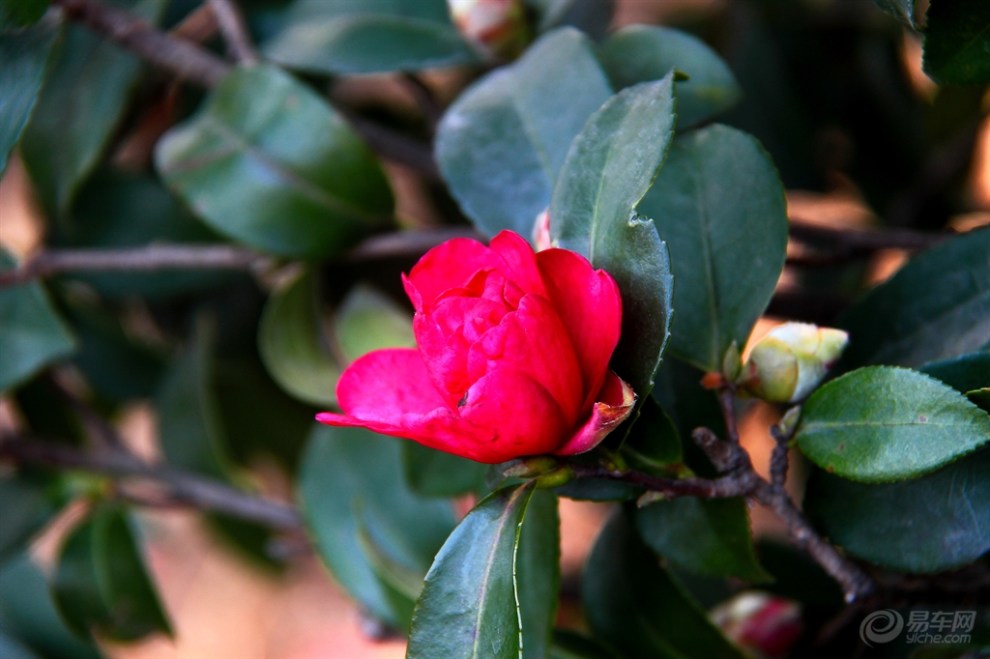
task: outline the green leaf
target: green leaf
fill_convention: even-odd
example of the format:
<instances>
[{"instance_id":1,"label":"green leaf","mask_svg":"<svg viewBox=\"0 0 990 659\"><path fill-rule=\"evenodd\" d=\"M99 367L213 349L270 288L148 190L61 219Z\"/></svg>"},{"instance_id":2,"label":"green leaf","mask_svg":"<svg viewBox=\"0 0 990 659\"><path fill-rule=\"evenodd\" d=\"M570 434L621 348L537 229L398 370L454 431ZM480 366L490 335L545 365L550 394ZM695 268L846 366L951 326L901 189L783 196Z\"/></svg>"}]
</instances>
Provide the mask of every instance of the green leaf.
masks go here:
<instances>
[{"instance_id":1,"label":"green leaf","mask_svg":"<svg viewBox=\"0 0 990 659\"><path fill-rule=\"evenodd\" d=\"M672 137L674 120L674 98L672 94L672 79L670 75L661 81L641 84L624 90L605 103L589 120L572 145L555 188L550 208L551 231L554 241L562 247L586 255L595 267L603 268L615 278L623 297L623 336L612 360L617 372L630 383L640 397L649 394L669 333L671 314L672 282L666 245L660 239L651 220L635 215L636 206L645 195L665 158Z\"/></svg>"},{"instance_id":2,"label":"green leaf","mask_svg":"<svg viewBox=\"0 0 990 659\"><path fill-rule=\"evenodd\" d=\"M92 630L120 641L133 641L154 632L173 633L147 572L135 536L133 523L120 507L101 507L71 532L61 548L53 584L54 596L58 607L68 624L83 637Z\"/></svg>"},{"instance_id":3,"label":"green leaf","mask_svg":"<svg viewBox=\"0 0 990 659\"><path fill-rule=\"evenodd\" d=\"M638 419L623 443L621 449L623 456L635 466L654 472L663 472L680 464L683 459L681 439L672 419L659 405L652 396L643 401Z\"/></svg>"},{"instance_id":4,"label":"green leaf","mask_svg":"<svg viewBox=\"0 0 990 659\"><path fill-rule=\"evenodd\" d=\"M312 434L301 464L297 495L303 516L316 544L319 555L341 585L366 609L375 616L402 629L410 622L399 615L391 598L395 596L381 580L375 569L383 557L409 571L424 575L436 552L454 527L453 511L446 501L421 498L406 486L402 469L400 440L381 436L362 429L319 426ZM362 528L380 556L369 555L361 542Z\"/></svg>"},{"instance_id":5,"label":"green leaf","mask_svg":"<svg viewBox=\"0 0 990 659\"><path fill-rule=\"evenodd\" d=\"M990 386L990 352L977 352L935 362L930 362L919 367L918 370L939 380L963 393Z\"/></svg>"},{"instance_id":6,"label":"green leaf","mask_svg":"<svg viewBox=\"0 0 990 659\"><path fill-rule=\"evenodd\" d=\"M642 537L650 547L676 567L704 575L716 577L732 577L756 582L769 580L769 576L758 563L754 551L746 501L741 498L705 500L691 497L686 497L663 501L658 501L638 510L636 514L636 523Z\"/></svg>"},{"instance_id":7,"label":"green leaf","mask_svg":"<svg viewBox=\"0 0 990 659\"><path fill-rule=\"evenodd\" d=\"M618 30L603 44L601 52L602 64L614 86L619 89L643 82L660 79L674 70L686 74L689 79L675 82L678 126L682 128L702 122L735 105L741 95L741 89L725 62L705 43L692 35L674 29L656 26L632 25Z\"/></svg>"},{"instance_id":8,"label":"green leaf","mask_svg":"<svg viewBox=\"0 0 990 659\"><path fill-rule=\"evenodd\" d=\"M847 374L824 385L812 394L804 405L794 440L804 455L830 473L862 482L881 482L915 478L953 461L990 441L990 417L959 393L947 385L916 371L892 367L866 367Z\"/></svg>"},{"instance_id":9,"label":"green leaf","mask_svg":"<svg viewBox=\"0 0 990 659\"><path fill-rule=\"evenodd\" d=\"M932 0L927 11L924 33L923 69L932 79L941 84L982 84L990 82L990 5L980 0Z\"/></svg>"},{"instance_id":10,"label":"green leaf","mask_svg":"<svg viewBox=\"0 0 990 659\"><path fill-rule=\"evenodd\" d=\"M23 551L33 536L52 520L59 510L50 491L50 481L38 474L23 472L11 472L6 474L0 473L0 499L3 503L4 514L0 524L0 565L18 552Z\"/></svg>"},{"instance_id":11,"label":"green leaf","mask_svg":"<svg viewBox=\"0 0 990 659\"><path fill-rule=\"evenodd\" d=\"M769 302L784 263L787 238L787 219L784 192L769 156L752 136L720 124L681 135L673 144L666 164L638 210L655 220L660 236L669 246L675 283L673 307L677 311L670 344L671 352L705 371L719 371L724 353L733 342L744 346L752 327Z\"/></svg>"},{"instance_id":12,"label":"green leaf","mask_svg":"<svg viewBox=\"0 0 990 659\"><path fill-rule=\"evenodd\" d=\"M699 370L676 358L666 358L657 374L653 398L670 418L681 438L689 438L694 429L703 426L708 427L720 436L725 436L724 420L716 394L712 391L703 388L700 383L703 373ZM685 449L691 449L693 442L685 442Z\"/></svg>"},{"instance_id":13,"label":"green leaf","mask_svg":"<svg viewBox=\"0 0 990 659\"><path fill-rule=\"evenodd\" d=\"M0 393L25 381L50 363L68 356L74 349L74 341L69 331L56 314L41 286L32 282L9 287L0 290L0 341ZM0 247L0 272L14 269L15 260Z\"/></svg>"},{"instance_id":14,"label":"green leaf","mask_svg":"<svg viewBox=\"0 0 990 659\"><path fill-rule=\"evenodd\" d=\"M287 14L284 27L275 37L264 44L264 52L269 58L283 65L318 73L343 74L361 74L416 70L478 62L478 55L462 37L451 21L445 0L418 0L412 3L405 0L296 0Z\"/></svg>"},{"instance_id":15,"label":"green leaf","mask_svg":"<svg viewBox=\"0 0 990 659\"><path fill-rule=\"evenodd\" d=\"M568 630L555 630L553 642L550 654L550 659L616 659L613 654L593 640Z\"/></svg>"},{"instance_id":16,"label":"green leaf","mask_svg":"<svg viewBox=\"0 0 990 659\"><path fill-rule=\"evenodd\" d=\"M282 289L271 295L264 310L260 324L258 340L259 354L269 374L288 393L305 402L321 406L336 406L335 389L341 370L322 331L322 321L318 307L317 284L315 275L305 270Z\"/></svg>"},{"instance_id":17,"label":"green leaf","mask_svg":"<svg viewBox=\"0 0 990 659\"><path fill-rule=\"evenodd\" d=\"M55 40L59 33L56 21L46 21L30 28L14 32L0 31L0 61L3 65L0 69L0 176L5 171L9 154L18 142L35 106ZM2 0L0 7L0 30L5 22L3 12L17 11L21 5L15 4L9 8L9 0ZM46 2L39 3L43 9Z\"/></svg>"},{"instance_id":18,"label":"green leaf","mask_svg":"<svg viewBox=\"0 0 990 659\"><path fill-rule=\"evenodd\" d=\"M840 318L840 326L850 333L851 340L840 363L840 369L870 364L914 366L988 348L990 344L990 323L985 322L990 315L990 228L972 231L949 240L915 257L892 277L867 293Z\"/></svg>"},{"instance_id":19,"label":"green leaf","mask_svg":"<svg viewBox=\"0 0 990 659\"><path fill-rule=\"evenodd\" d=\"M38 656L17 640L9 635L0 626L0 655L6 659L39 659Z\"/></svg>"},{"instance_id":20,"label":"green leaf","mask_svg":"<svg viewBox=\"0 0 990 659\"><path fill-rule=\"evenodd\" d=\"M691 599L659 564L657 558L641 540L625 515L617 510L603 529L589 557L584 571L582 595L588 622L596 637L607 643L621 656L631 659L645 659L695 657L740 659L743 655L722 636L709 620L705 612Z\"/></svg>"},{"instance_id":21,"label":"green leaf","mask_svg":"<svg viewBox=\"0 0 990 659\"><path fill-rule=\"evenodd\" d=\"M49 0L0 0L0 30L8 30L12 28L19 28L33 24L43 16L49 4ZM0 57L0 61L4 61L6 66L10 62Z\"/></svg>"},{"instance_id":22,"label":"green leaf","mask_svg":"<svg viewBox=\"0 0 990 659\"><path fill-rule=\"evenodd\" d=\"M204 221L220 233L260 249L287 256L321 258L341 252L374 226L384 225L392 213L393 201L387 180L372 153L337 112L311 90L273 66L236 69L221 82L195 117L169 131L158 144L155 163L166 182Z\"/></svg>"},{"instance_id":23,"label":"green leaf","mask_svg":"<svg viewBox=\"0 0 990 659\"><path fill-rule=\"evenodd\" d=\"M98 162L128 108L128 102L139 78L141 63L114 43L79 25L71 25L66 28L38 101L22 139L21 153L44 209L50 214L60 215L68 209L77 188ZM127 0L121 5L145 21L154 22L164 6L164 0Z\"/></svg>"},{"instance_id":24,"label":"green leaf","mask_svg":"<svg viewBox=\"0 0 990 659\"><path fill-rule=\"evenodd\" d=\"M416 606L407 657L492 658L543 657L547 655L556 601L558 548L556 499L545 491L535 494L531 484L500 490L482 501L459 524L437 555Z\"/></svg>"},{"instance_id":25,"label":"green leaf","mask_svg":"<svg viewBox=\"0 0 990 659\"><path fill-rule=\"evenodd\" d=\"M29 554L25 552L0 567L0 629L13 634L43 657L50 659L98 659L101 655L89 638L81 639L69 630L53 604L52 595L43 573L33 564Z\"/></svg>"},{"instance_id":26,"label":"green leaf","mask_svg":"<svg viewBox=\"0 0 990 659\"><path fill-rule=\"evenodd\" d=\"M535 220L550 204L552 189L571 143L587 120L612 93L587 38L570 28L548 33L534 44L517 62L487 75L462 94L446 113L438 128L436 151L439 166L451 192L467 215L481 231L491 236L504 229L510 229L525 237L532 235Z\"/></svg>"},{"instance_id":27,"label":"green leaf","mask_svg":"<svg viewBox=\"0 0 990 659\"><path fill-rule=\"evenodd\" d=\"M810 483L806 498L806 509L830 539L852 555L894 570L916 573L933 573L966 565L990 551L990 450L981 450L920 479L881 485L857 483L824 473L817 473Z\"/></svg>"},{"instance_id":28,"label":"green leaf","mask_svg":"<svg viewBox=\"0 0 990 659\"><path fill-rule=\"evenodd\" d=\"M569 26L579 29L597 40L604 37L611 22L615 9L615 0L524 0L526 4L534 10L538 18L538 29L543 32L564 26Z\"/></svg>"},{"instance_id":29,"label":"green leaf","mask_svg":"<svg viewBox=\"0 0 990 659\"><path fill-rule=\"evenodd\" d=\"M342 357L348 361L352 361L374 350L385 348L402 347L414 347L416 343L413 335L411 314L374 288L359 283L348 294L335 315L335 333Z\"/></svg>"},{"instance_id":30,"label":"green leaf","mask_svg":"<svg viewBox=\"0 0 990 659\"><path fill-rule=\"evenodd\" d=\"M402 454L404 471L407 483L412 490L423 496L432 497L451 497L477 491L484 485L488 466L484 464L432 449L413 442L404 442Z\"/></svg>"}]
</instances>

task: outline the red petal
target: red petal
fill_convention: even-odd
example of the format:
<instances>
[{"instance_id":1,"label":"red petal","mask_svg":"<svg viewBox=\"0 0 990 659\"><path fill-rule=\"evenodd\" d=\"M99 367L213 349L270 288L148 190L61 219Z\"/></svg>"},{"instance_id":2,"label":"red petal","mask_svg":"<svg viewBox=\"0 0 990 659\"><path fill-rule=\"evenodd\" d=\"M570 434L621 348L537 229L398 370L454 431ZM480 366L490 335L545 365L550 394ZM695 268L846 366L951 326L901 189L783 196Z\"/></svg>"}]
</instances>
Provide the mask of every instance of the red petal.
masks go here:
<instances>
[{"instance_id":1,"label":"red petal","mask_svg":"<svg viewBox=\"0 0 990 659\"><path fill-rule=\"evenodd\" d=\"M430 307L433 301L447 290L466 285L478 271L488 269L497 269L503 266L503 261L486 246L475 240L464 238L454 238L428 251L416 264L407 277L403 277L403 283L416 311Z\"/></svg>"},{"instance_id":2,"label":"red petal","mask_svg":"<svg viewBox=\"0 0 990 659\"><path fill-rule=\"evenodd\" d=\"M609 361L618 342L621 330L621 299L618 286L609 274L602 270L595 270L585 258L571 251L559 249L550 249L539 252L536 256L549 296L571 338L584 379L586 397L585 404L590 404L605 381Z\"/></svg>"},{"instance_id":3,"label":"red petal","mask_svg":"<svg viewBox=\"0 0 990 659\"><path fill-rule=\"evenodd\" d=\"M626 419L632 411L637 397L631 387L623 381L613 372L609 371L605 384L597 397L599 402L594 403L591 415L581 428L559 449L554 452L560 455L571 455L585 452L597 446L606 436Z\"/></svg>"},{"instance_id":4,"label":"red petal","mask_svg":"<svg viewBox=\"0 0 990 659\"><path fill-rule=\"evenodd\" d=\"M557 404L545 389L528 375L504 368L495 368L471 387L460 410L462 417L483 432L482 439L471 448L473 460L493 464L524 456L545 454L553 451L566 433L566 423Z\"/></svg>"},{"instance_id":5,"label":"red petal","mask_svg":"<svg viewBox=\"0 0 990 659\"><path fill-rule=\"evenodd\" d=\"M550 302L539 296L531 294L523 297L517 310L505 315L497 326L490 329L471 347L467 363L467 376L475 380L492 371L501 368L526 374L545 389L555 400L569 425L575 423L582 414L581 406L585 397L581 370L567 331Z\"/></svg>"},{"instance_id":6,"label":"red petal","mask_svg":"<svg viewBox=\"0 0 990 659\"><path fill-rule=\"evenodd\" d=\"M534 252L530 244L518 234L507 230L501 232L491 240L491 249L505 260L507 278L522 289L523 293L535 293L547 298L545 286L540 271L537 266Z\"/></svg>"}]
</instances>

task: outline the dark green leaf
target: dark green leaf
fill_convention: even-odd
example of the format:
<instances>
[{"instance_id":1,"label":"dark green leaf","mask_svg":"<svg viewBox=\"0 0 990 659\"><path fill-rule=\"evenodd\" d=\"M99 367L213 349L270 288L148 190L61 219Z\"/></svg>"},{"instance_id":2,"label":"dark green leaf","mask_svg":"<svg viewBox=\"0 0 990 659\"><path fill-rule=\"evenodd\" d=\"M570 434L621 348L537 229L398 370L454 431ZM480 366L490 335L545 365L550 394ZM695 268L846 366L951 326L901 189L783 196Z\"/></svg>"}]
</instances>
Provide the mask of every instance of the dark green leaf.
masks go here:
<instances>
[{"instance_id":1,"label":"dark green leaf","mask_svg":"<svg viewBox=\"0 0 990 659\"><path fill-rule=\"evenodd\" d=\"M683 460L681 438L672 420L653 397L648 397L641 405L639 417L623 443L621 450L626 459L636 466L654 472L662 472L670 468L676 468Z\"/></svg>"},{"instance_id":2,"label":"dark green leaf","mask_svg":"<svg viewBox=\"0 0 990 659\"><path fill-rule=\"evenodd\" d=\"M990 411L986 394L981 392L985 392L990 385L990 352L979 352L936 362L931 362L918 368L922 372L932 376L944 382L958 391L966 394L969 399L986 411Z\"/></svg>"},{"instance_id":3,"label":"dark green leaf","mask_svg":"<svg viewBox=\"0 0 990 659\"><path fill-rule=\"evenodd\" d=\"M615 655L591 639L568 630L555 630L549 659L615 659Z\"/></svg>"},{"instance_id":4,"label":"dark green leaf","mask_svg":"<svg viewBox=\"0 0 990 659\"><path fill-rule=\"evenodd\" d=\"M931 0L926 16L923 65L925 71L932 79L941 84L981 84L990 82L990 4L980 0Z\"/></svg>"},{"instance_id":5,"label":"dark green leaf","mask_svg":"<svg viewBox=\"0 0 990 659\"><path fill-rule=\"evenodd\" d=\"M214 229L246 244L281 255L318 258L341 252L371 227L385 223L392 212L392 195L381 168L366 145L326 102L305 86L271 65L237 69L222 81L196 116L171 130L158 144L155 163L167 183Z\"/></svg>"},{"instance_id":6,"label":"dark green leaf","mask_svg":"<svg viewBox=\"0 0 990 659\"><path fill-rule=\"evenodd\" d=\"M363 548L361 538L362 528L377 552L394 564L423 575L443 541L454 527L453 511L447 502L419 497L405 485L400 452L400 441L359 429L320 426L312 435L300 468L298 496L302 512L321 557L340 584L366 609L377 617L400 628L406 627L409 621L400 617L391 599L395 594L388 591L376 572L375 565L382 562Z\"/></svg>"},{"instance_id":7,"label":"dark green leaf","mask_svg":"<svg viewBox=\"0 0 990 659\"><path fill-rule=\"evenodd\" d=\"M45 211L59 215L68 208L76 189L97 163L128 107L127 103L138 79L141 67L140 62L117 45L80 25L72 25L67 28L31 119L24 133L21 148L24 161ZM165 4L163 0L130 0L122 4L143 20L153 22Z\"/></svg>"},{"instance_id":8,"label":"dark green leaf","mask_svg":"<svg viewBox=\"0 0 990 659\"><path fill-rule=\"evenodd\" d=\"M352 361L374 350L385 348L402 347L415 347L415 340L412 330L412 318L409 312L399 307L389 298L370 287L359 284L353 288L342 303L335 315L335 334L342 358Z\"/></svg>"},{"instance_id":9,"label":"dark green leaf","mask_svg":"<svg viewBox=\"0 0 990 659\"><path fill-rule=\"evenodd\" d=\"M16 639L10 636L4 631L0 625L0 655L6 659L39 659L39 657Z\"/></svg>"},{"instance_id":10,"label":"dark green leaf","mask_svg":"<svg viewBox=\"0 0 990 659\"><path fill-rule=\"evenodd\" d=\"M259 329L258 344L261 359L272 378L287 392L305 402L322 406L336 406L335 386L342 370L332 355L328 339L324 336L319 312L316 280L313 274L306 270L281 290L272 294L265 308Z\"/></svg>"},{"instance_id":11,"label":"dark green leaf","mask_svg":"<svg viewBox=\"0 0 990 659\"><path fill-rule=\"evenodd\" d=\"M589 117L609 96L611 91L587 38L573 30L565 29L548 34L535 43L520 60L485 77L462 94L445 115L438 129L436 148L438 163L451 192L478 228L491 237L503 229L511 229L525 237L531 236L536 218L550 205L552 189L571 143Z\"/></svg>"},{"instance_id":12,"label":"dark green leaf","mask_svg":"<svg viewBox=\"0 0 990 659\"><path fill-rule=\"evenodd\" d=\"M635 209L649 188L666 155L673 134L674 106L672 79L669 75L661 81L641 84L624 90L605 103L591 118L573 143L554 189L550 210L552 237L560 246L585 255L597 267L604 268L616 279L623 296L623 319L622 338L612 361L617 371L641 397L649 394L670 330L672 289L670 264L666 248L650 219L637 216Z\"/></svg>"},{"instance_id":13,"label":"dark green leaf","mask_svg":"<svg viewBox=\"0 0 990 659\"><path fill-rule=\"evenodd\" d=\"M0 61L3 65L0 69L0 176L5 171L9 154L17 143L34 107L43 81L46 68L55 40L59 33L58 26L54 21L45 21L30 28L14 32L0 32ZM0 30L5 21L3 14L19 7L17 0L0 0ZM46 2L26 4L25 8L38 3L43 8Z\"/></svg>"},{"instance_id":14,"label":"dark green leaf","mask_svg":"<svg viewBox=\"0 0 990 659\"><path fill-rule=\"evenodd\" d=\"M160 632L171 635L171 628L146 571L131 521L119 507L99 508L71 532L61 549L53 585L56 603L67 622L81 636L93 631L121 641L135 640L153 632Z\"/></svg>"},{"instance_id":15,"label":"dark green leaf","mask_svg":"<svg viewBox=\"0 0 990 659\"><path fill-rule=\"evenodd\" d=\"M915 27L915 0L875 0L876 4L882 9L895 16L904 23L909 26Z\"/></svg>"},{"instance_id":16,"label":"dark green leaf","mask_svg":"<svg viewBox=\"0 0 990 659\"><path fill-rule=\"evenodd\" d=\"M425 447L414 442L405 442L403 446L403 463L406 480L412 490L423 496L434 497L452 497L479 490L484 484L488 466L484 464Z\"/></svg>"},{"instance_id":17,"label":"dark green leaf","mask_svg":"<svg viewBox=\"0 0 990 659\"><path fill-rule=\"evenodd\" d=\"M724 421L719 403L714 392L703 388L700 383L703 373L699 370L678 359L672 357L665 359L657 375L653 397L659 404L665 414L668 414L681 438L689 438L694 429L702 426L710 428L719 436L725 436ZM687 447L693 446L693 442L687 442Z\"/></svg>"},{"instance_id":18,"label":"dark green leaf","mask_svg":"<svg viewBox=\"0 0 990 659\"><path fill-rule=\"evenodd\" d=\"M0 392L19 384L53 361L66 357L74 348L73 338L50 304L42 287L36 283L27 283L0 290L0 341ZM0 247L0 272L13 269L16 261Z\"/></svg>"},{"instance_id":19,"label":"dark green leaf","mask_svg":"<svg viewBox=\"0 0 990 659\"><path fill-rule=\"evenodd\" d=\"M36 22L43 16L49 4L49 0L0 0L0 30L5 30L26 26ZM5 60L5 65L10 63ZM4 61L1 57L0 61Z\"/></svg>"},{"instance_id":20,"label":"dark green leaf","mask_svg":"<svg viewBox=\"0 0 990 659\"><path fill-rule=\"evenodd\" d=\"M920 479L890 484L866 484L850 481L824 473L817 473L810 485L806 498L806 507L830 539L855 556L892 569L917 573L933 573L961 566L971 562L990 550L990 450L981 450Z\"/></svg>"},{"instance_id":21,"label":"dark green leaf","mask_svg":"<svg viewBox=\"0 0 990 659\"><path fill-rule=\"evenodd\" d=\"M604 37L612 18L615 8L615 0L525 0L526 4L530 5L538 15L538 28L541 32L564 26L570 26L581 30L596 39Z\"/></svg>"},{"instance_id":22,"label":"dark green leaf","mask_svg":"<svg viewBox=\"0 0 990 659\"><path fill-rule=\"evenodd\" d=\"M636 498L643 493L643 488L625 483L612 480L591 478L581 478L570 482L556 490L559 495L574 500L603 502L624 501Z\"/></svg>"},{"instance_id":23,"label":"dark green leaf","mask_svg":"<svg viewBox=\"0 0 990 659\"><path fill-rule=\"evenodd\" d=\"M981 388L970 390L965 392L968 399L985 411L990 412L990 387L981 387Z\"/></svg>"},{"instance_id":24,"label":"dark green leaf","mask_svg":"<svg viewBox=\"0 0 990 659\"><path fill-rule=\"evenodd\" d=\"M985 322L990 315L990 229L981 229L956 237L917 256L887 281L867 293L842 318L839 325L850 333L851 341L842 358L841 366L847 368L870 364L917 366L926 362L944 359L990 347L990 323Z\"/></svg>"},{"instance_id":25,"label":"dark green leaf","mask_svg":"<svg viewBox=\"0 0 990 659\"><path fill-rule=\"evenodd\" d=\"M784 263L787 237L787 217L783 189L770 158L757 141L747 134L725 126L715 125L682 135L674 143L665 166L638 210L654 219L662 239L667 242L671 256L675 286L673 308L677 311L670 344L670 351L705 371L719 370L725 352L733 342L744 346L752 327L769 302Z\"/></svg>"},{"instance_id":26,"label":"dark green leaf","mask_svg":"<svg viewBox=\"0 0 990 659\"><path fill-rule=\"evenodd\" d=\"M756 560L746 503L742 498L705 500L689 497L659 501L638 510L636 516L638 528L643 538L650 547L676 567L705 575L719 577L735 577L750 581L766 581L769 577Z\"/></svg>"},{"instance_id":27,"label":"dark green leaf","mask_svg":"<svg viewBox=\"0 0 990 659\"><path fill-rule=\"evenodd\" d=\"M686 74L689 79L675 83L678 125L682 128L704 121L734 105L742 94L739 86L725 62L700 39L681 31L658 26L632 25L615 32L604 44L601 51L602 63L614 86L619 89L643 82L660 79L673 70Z\"/></svg>"},{"instance_id":28,"label":"dark green leaf","mask_svg":"<svg viewBox=\"0 0 990 659\"><path fill-rule=\"evenodd\" d=\"M58 508L50 491L50 481L37 474L12 472L6 474L0 473L0 499L4 511L0 524L0 565L16 553L25 549L33 535L43 528L58 513Z\"/></svg>"},{"instance_id":29,"label":"dark green leaf","mask_svg":"<svg viewBox=\"0 0 990 659\"><path fill-rule=\"evenodd\" d=\"M93 643L87 637L84 641L69 630L53 604L50 589L41 570L33 564L29 555L25 552L0 567L0 628L12 633L44 657L51 659L98 659L101 655Z\"/></svg>"},{"instance_id":30,"label":"dark green leaf","mask_svg":"<svg viewBox=\"0 0 990 659\"><path fill-rule=\"evenodd\" d=\"M831 577L805 553L785 540L771 537L766 537L757 542L757 553L760 563L772 577L772 582L759 586L764 591L799 602L809 607L815 607L830 613L837 613L844 605L844 596L836 581Z\"/></svg>"},{"instance_id":31,"label":"dark green leaf","mask_svg":"<svg viewBox=\"0 0 990 659\"><path fill-rule=\"evenodd\" d=\"M811 395L804 405L795 438L802 453L825 470L843 477L864 482L881 482L915 478L953 461L990 441L990 417L958 392L942 382L913 370L893 367L866 367L852 372L825 384Z\"/></svg>"},{"instance_id":32,"label":"dark green leaf","mask_svg":"<svg viewBox=\"0 0 990 659\"><path fill-rule=\"evenodd\" d=\"M617 511L603 529L591 553L584 571L582 595L589 624L596 637L607 643L622 656L631 659L645 659L695 657L741 659L742 654L723 637L695 602L691 600L659 564L656 556L642 542L626 516Z\"/></svg>"},{"instance_id":33,"label":"dark green leaf","mask_svg":"<svg viewBox=\"0 0 990 659\"><path fill-rule=\"evenodd\" d=\"M477 62L478 56L460 35L450 19L445 0L417 0L411 3L406 0L297 0L289 10L284 28L271 40L264 45L265 54L279 64L319 73L359 74L407 71Z\"/></svg>"},{"instance_id":34,"label":"dark green leaf","mask_svg":"<svg viewBox=\"0 0 990 659\"><path fill-rule=\"evenodd\" d=\"M427 575L423 591L416 606L407 657L492 658L543 657L547 653L556 600L558 539L557 534L556 499L545 491L535 495L530 484L501 490L487 497L466 516L443 545Z\"/></svg>"}]
</instances>

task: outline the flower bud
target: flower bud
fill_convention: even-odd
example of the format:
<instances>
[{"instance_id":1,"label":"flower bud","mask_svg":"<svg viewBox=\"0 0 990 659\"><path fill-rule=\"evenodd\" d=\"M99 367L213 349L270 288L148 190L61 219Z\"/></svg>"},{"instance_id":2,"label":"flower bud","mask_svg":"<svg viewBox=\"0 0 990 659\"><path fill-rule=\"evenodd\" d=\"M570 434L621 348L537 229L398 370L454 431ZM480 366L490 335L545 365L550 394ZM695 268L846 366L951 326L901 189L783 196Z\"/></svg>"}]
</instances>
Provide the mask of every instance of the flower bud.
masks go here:
<instances>
[{"instance_id":1,"label":"flower bud","mask_svg":"<svg viewBox=\"0 0 990 659\"><path fill-rule=\"evenodd\" d=\"M796 402L806 397L822 380L831 364L840 356L848 342L847 332L831 328L820 328L811 324L789 322L774 328L753 348L737 382L755 396L771 402Z\"/></svg>"},{"instance_id":2,"label":"flower bud","mask_svg":"<svg viewBox=\"0 0 990 659\"><path fill-rule=\"evenodd\" d=\"M516 54L523 48L526 29L524 6L522 0L447 0L453 20L459 30L465 37L483 47L486 51L498 56L507 56Z\"/></svg>"},{"instance_id":3,"label":"flower bud","mask_svg":"<svg viewBox=\"0 0 990 659\"><path fill-rule=\"evenodd\" d=\"M536 251L541 251L552 247L552 241L550 229L550 223L549 208L537 215L534 225L532 236L532 240L535 247Z\"/></svg>"},{"instance_id":4,"label":"flower bud","mask_svg":"<svg viewBox=\"0 0 990 659\"><path fill-rule=\"evenodd\" d=\"M759 592L747 592L739 595L719 606L712 613L713 622L733 641L744 648L755 652L760 657L774 658L786 656L801 633L802 629L799 605L793 601Z\"/></svg>"}]
</instances>

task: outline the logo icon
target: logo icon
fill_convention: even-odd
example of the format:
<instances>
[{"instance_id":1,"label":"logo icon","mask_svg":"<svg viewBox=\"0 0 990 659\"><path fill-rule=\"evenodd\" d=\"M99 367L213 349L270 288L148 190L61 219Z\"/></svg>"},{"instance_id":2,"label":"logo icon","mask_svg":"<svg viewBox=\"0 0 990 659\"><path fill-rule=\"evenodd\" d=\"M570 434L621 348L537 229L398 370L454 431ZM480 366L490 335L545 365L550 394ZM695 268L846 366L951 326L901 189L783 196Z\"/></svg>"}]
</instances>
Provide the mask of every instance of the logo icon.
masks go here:
<instances>
[{"instance_id":1,"label":"logo icon","mask_svg":"<svg viewBox=\"0 0 990 659\"><path fill-rule=\"evenodd\" d=\"M900 613L890 609L886 609L873 612L865 617L860 625L859 634L863 643L869 647L873 647L872 643L884 644L892 641L900 634L904 627L904 620Z\"/></svg>"}]
</instances>

